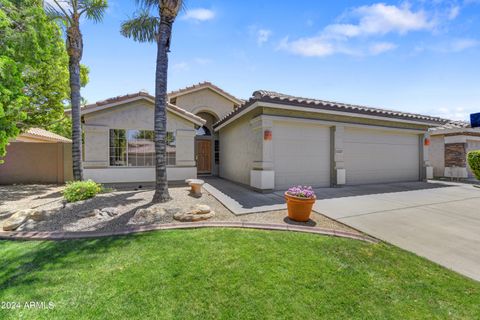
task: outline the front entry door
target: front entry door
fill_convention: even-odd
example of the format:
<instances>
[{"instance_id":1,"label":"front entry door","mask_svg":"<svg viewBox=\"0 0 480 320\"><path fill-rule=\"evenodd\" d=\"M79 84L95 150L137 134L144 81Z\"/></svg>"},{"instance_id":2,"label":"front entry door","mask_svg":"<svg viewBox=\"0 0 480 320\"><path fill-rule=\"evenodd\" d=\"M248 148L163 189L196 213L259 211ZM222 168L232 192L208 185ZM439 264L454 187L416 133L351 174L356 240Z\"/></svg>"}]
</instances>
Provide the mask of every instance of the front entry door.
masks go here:
<instances>
[{"instance_id":1,"label":"front entry door","mask_svg":"<svg viewBox=\"0 0 480 320\"><path fill-rule=\"evenodd\" d=\"M199 174L207 174L211 173L211 140L197 140L196 142L197 158L197 170Z\"/></svg>"}]
</instances>

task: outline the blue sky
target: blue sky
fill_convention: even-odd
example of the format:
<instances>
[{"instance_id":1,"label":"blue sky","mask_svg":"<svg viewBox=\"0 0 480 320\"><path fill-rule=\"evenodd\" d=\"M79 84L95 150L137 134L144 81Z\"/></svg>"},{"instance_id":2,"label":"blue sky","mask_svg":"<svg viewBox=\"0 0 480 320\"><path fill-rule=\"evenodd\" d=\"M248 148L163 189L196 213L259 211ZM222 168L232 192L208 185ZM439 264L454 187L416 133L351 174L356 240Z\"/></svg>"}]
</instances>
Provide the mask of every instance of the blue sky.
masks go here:
<instances>
[{"instance_id":1,"label":"blue sky","mask_svg":"<svg viewBox=\"0 0 480 320\"><path fill-rule=\"evenodd\" d=\"M469 113L480 112L480 0L384 1L305 1L265 1L186 0L186 9L175 22L170 62L169 89L173 90L203 81L210 81L238 97L248 99L254 90L263 89L301 96L435 115L457 119L467 119ZM83 23L83 30L85 49L83 62L91 68L90 82L81 94L90 102L143 90L154 93L154 81L156 46L152 44L141 44L122 37L119 32L120 23L132 16L136 9L135 0L109 0L110 7L102 24Z\"/></svg>"}]
</instances>

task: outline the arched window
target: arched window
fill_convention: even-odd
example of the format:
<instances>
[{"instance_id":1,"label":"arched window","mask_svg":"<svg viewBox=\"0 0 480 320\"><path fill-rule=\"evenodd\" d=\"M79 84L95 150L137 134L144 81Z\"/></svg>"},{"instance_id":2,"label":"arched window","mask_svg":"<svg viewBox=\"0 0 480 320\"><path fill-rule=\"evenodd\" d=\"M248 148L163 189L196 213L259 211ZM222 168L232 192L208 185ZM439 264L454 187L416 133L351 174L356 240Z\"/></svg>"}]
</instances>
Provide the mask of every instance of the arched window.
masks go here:
<instances>
[{"instance_id":1,"label":"arched window","mask_svg":"<svg viewBox=\"0 0 480 320\"><path fill-rule=\"evenodd\" d=\"M199 136L211 136L211 131L205 126L201 126L203 127L199 127L196 131L196 135Z\"/></svg>"}]
</instances>

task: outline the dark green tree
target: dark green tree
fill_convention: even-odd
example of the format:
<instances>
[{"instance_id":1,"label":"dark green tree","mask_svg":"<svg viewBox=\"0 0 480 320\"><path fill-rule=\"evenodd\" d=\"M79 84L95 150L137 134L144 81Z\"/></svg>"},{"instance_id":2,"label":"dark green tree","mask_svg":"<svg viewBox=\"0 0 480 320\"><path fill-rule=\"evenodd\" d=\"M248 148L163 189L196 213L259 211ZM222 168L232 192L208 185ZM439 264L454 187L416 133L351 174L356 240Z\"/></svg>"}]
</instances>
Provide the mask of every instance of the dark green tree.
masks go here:
<instances>
[{"instance_id":1,"label":"dark green tree","mask_svg":"<svg viewBox=\"0 0 480 320\"><path fill-rule=\"evenodd\" d=\"M45 14L42 0L0 0L0 157L5 156L7 142L29 128L36 127L48 128L55 125L63 118L64 105L69 93L68 82L68 57L63 42L60 27Z\"/></svg>"}]
</instances>

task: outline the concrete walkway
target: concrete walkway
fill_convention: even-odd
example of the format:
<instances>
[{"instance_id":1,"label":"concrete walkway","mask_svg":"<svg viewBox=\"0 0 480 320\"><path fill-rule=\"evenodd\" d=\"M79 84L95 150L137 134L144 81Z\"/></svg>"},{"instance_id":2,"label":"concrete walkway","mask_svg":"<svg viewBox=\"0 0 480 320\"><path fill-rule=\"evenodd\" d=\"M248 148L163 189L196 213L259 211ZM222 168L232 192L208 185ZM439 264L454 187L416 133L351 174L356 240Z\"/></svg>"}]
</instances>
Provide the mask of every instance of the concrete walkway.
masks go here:
<instances>
[{"instance_id":1,"label":"concrete walkway","mask_svg":"<svg viewBox=\"0 0 480 320\"><path fill-rule=\"evenodd\" d=\"M315 190L318 198L314 210L356 229L429 259L437 263L467 276L480 281L480 189L464 184L411 182L337 188L321 188ZM283 197L283 191L270 194L260 194L222 179L208 179L206 189L229 209L236 214L241 214L282 209L286 208Z\"/></svg>"}]
</instances>

